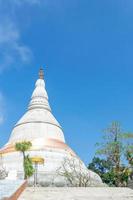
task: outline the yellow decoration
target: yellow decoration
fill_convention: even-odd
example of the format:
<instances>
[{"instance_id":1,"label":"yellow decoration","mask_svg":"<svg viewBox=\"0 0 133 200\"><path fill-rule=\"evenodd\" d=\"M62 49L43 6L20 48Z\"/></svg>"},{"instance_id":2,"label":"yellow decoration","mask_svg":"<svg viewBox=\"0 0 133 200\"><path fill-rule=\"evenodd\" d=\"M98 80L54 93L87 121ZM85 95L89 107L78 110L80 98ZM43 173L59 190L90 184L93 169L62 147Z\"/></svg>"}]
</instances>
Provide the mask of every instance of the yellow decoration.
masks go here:
<instances>
[{"instance_id":1,"label":"yellow decoration","mask_svg":"<svg viewBox=\"0 0 133 200\"><path fill-rule=\"evenodd\" d=\"M41 157L32 157L31 159L33 163L39 164L43 164L44 163L44 159Z\"/></svg>"}]
</instances>

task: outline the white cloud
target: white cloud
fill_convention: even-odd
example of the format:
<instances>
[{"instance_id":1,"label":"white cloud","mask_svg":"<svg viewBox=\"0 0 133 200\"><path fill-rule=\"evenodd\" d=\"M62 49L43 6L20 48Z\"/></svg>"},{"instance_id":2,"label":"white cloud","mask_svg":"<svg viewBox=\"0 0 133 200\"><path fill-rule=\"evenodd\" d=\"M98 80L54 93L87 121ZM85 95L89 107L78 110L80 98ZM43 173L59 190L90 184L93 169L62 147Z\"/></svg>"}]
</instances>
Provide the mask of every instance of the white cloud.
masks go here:
<instances>
[{"instance_id":1,"label":"white cloud","mask_svg":"<svg viewBox=\"0 0 133 200\"><path fill-rule=\"evenodd\" d=\"M0 125L3 124L4 120L4 118L1 114L0 116Z\"/></svg>"},{"instance_id":2,"label":"white cloud","mask_svg":"<svg viewBox=\"0 0 133 200\"><path fill-rule=\"evenodd\" d=\"M11 2L17 5L21 5L25 3L27 3L32 5L36 4L34 5L38 4L38 5L42 3L44 1L42 0L11 0Z\"/></svg>"},{"instance_id":3,"label":"white cloud","mask_svg":"<svg viewBox=\"0 0 133 200\"><path fill-rule=\"evenodd\" d=\"M4 71L4 70L8 68L12 68L18 66L23 66L31 61L33 57L33 53L29 46L22 42L21 24L17 25L18 10L20 9L20 14L23 14L23 9L27 8L27 6L38 6L46 4L51 1L45 0L0 0L0 73Z\"/></svg>"},{"instance_id":4,"label":"white cloud","mask_svg":"<svg viewBox=\"0 0 133 200\"><path fill-rule=\"evenodd\" d=\"M9 43L14 42L18 40L20 36L19 37L19 33L13 22L8 19L3 19L5 20L1 21L0 26L0 43L1 45L5 43Z\"/></svg>"},{"instance_id":5,"label":"white cloud","mask_svg":"<svg viewBox=\"0 0 133 200\"><path fill-rule=\"evenodd\" d=\"M13 18L10 12L12 11L6 12L4 10L7 5L8 10L10 9L10 0L4 4L1 0L0 1L0 72L4 71L5 69L14 67L15 66L21 66L25 64L28 64L32 59L32 53L31 49L27 45L22 42L21 34L21 30L18 27L14 17ZM14 1L16 0L11 0L12 4L16 5L15 1L16 2L21 2L20 0ZM32 4L33 3L35 4L37 0L33 0ZM27 2L28 4L28 0L25 0L25 4ZM6 6L3 5L7 4L6 5Z\"/></svg>"},{"instance_id":6,"label":"white cloud","mask_svg":"<svg viewBox=\"0 0 133 200\"><path fill-rule=\"evenodd\" d=\"M10 5L15 6L20 6L24 4L26 4L29 5L27 4L32 5L39 5L45 2L46 1L48 0L4 0L6 1L0 0L1 7L4 3L4 5L8 5L12 6Z\"/></svg>"},{"instance_id":7,"label":"white cloud","mask_svg":"<svg viewBox=\"0 0 133 200\"><path fill-rule=\"evenodd\" d=\"M21 35L19 30L14 22L8 19L7 21L7 19L0 23L0 72L4 71L3 70L12 66L19 61L19 65L21 63L29 63L32 57L32 53L29 47L23 44L21 44Z\"/></svg>"},{"instance_id":8,"label":"white cloud","mask_svg":"<svg viewBox=\"0 0 133 200\"><path fill-rule=\"evenodd\" d=\"M4 123L5 117L5 107L4 109L5 105L5 101L2 93L0 91L0 125Z\"/></svg>"}]
</instances>

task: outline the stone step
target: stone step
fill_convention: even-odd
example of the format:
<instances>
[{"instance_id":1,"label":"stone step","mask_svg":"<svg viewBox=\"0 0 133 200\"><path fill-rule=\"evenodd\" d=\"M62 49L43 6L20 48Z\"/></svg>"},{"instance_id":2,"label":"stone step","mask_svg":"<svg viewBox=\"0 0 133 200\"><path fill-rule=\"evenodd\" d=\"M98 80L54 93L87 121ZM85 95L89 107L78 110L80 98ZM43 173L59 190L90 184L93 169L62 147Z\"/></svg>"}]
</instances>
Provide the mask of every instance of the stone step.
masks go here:
<instances>
[{"instance_id":1,"label":"stone step","mask_svg":"<svg viewBox=\"0 0 133 200\"><path fill-rule=\"evenodd\" d=\"M19 199L20 200L30 200L28 199L37 200L133 200L133 190L132 190L128 188L111 188L107 187L103 188L98 188L94 187L90 188L55 188L37 187L39 188L28 187L22 194Z\"/></svg>"}]
</instances>

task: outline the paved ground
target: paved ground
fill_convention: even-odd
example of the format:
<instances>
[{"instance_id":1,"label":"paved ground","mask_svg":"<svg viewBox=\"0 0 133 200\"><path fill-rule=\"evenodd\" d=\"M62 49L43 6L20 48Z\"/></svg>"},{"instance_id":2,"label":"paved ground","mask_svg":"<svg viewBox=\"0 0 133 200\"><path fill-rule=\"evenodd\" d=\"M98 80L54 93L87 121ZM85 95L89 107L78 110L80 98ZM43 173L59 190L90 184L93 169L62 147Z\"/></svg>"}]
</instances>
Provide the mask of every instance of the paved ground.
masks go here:
<instances>
[{"instance_id":1,"label":"paved ground","mask_svg":"<svg viewBox=\"0 0 133 200\"><path fill-rule=\"evenodd\" d=\"M5 197L9 197L14 193L15 193L16 190L23 184L24 184L25 181L21 180L14 180L16 181L12 180L4 179L5 180L0 180L0 200L4 198Z\"/></svg>"},{"instance_id":2,"label":"paved ground","mask_svg":"<svg viewBox=\"0 0 133 200\"><path fill-rule=\"evenodd\" d=\"M33 187L28 187L21 195L19 199L20 200L133 200L133 190L126 188L84 188L45 188L39 187L34 189Z\"/></svg>"}]
</instances>

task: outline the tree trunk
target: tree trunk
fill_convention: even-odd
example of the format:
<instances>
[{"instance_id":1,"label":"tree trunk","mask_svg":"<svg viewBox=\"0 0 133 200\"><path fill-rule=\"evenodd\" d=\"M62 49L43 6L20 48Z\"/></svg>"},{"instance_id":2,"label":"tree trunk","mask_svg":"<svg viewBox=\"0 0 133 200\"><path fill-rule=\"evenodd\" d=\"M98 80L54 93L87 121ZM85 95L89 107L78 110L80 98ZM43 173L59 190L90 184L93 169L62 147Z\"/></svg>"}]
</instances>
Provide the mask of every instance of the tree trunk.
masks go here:
<instances>
[{"instance_id":1,"label":"tree trunk","mask_svg":"<svg viewBox=\"0 0 133 200\"><path fill-rule=\"evenodd\" d=\"M23 153L23 163L24 175L24 180L26 180L27 179L25 171L25 161L26 155L25 157L25 152L21 152Z\"/></svg>"}]
</instances>

